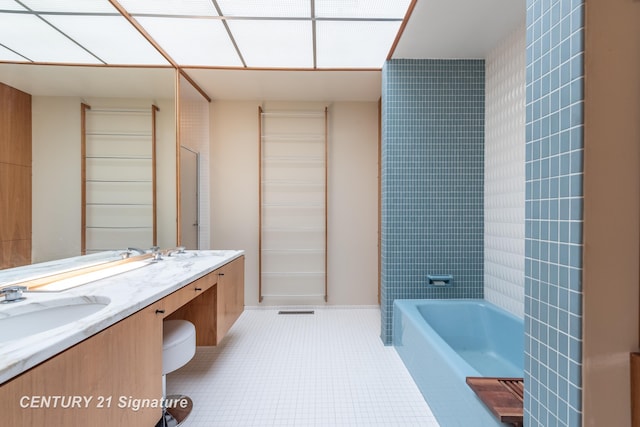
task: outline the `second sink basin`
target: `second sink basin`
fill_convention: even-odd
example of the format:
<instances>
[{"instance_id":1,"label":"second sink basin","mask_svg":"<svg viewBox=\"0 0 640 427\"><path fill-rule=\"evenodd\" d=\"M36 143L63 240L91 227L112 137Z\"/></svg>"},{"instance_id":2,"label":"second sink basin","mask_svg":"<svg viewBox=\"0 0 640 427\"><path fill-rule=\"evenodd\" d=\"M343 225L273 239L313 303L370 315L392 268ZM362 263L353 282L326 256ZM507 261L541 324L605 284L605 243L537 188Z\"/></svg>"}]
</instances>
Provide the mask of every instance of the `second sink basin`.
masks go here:
<instances>
[{"instance_id":1,"label":"second sink basin","mask_svg":"<svg viewBox=\"0 0 640 427\"><path fill-rule=\"evenodd\" d=\"M105 297L87 296L56 299L39 302L17 303L17 306L0 310L0 343L9 341L42 332L59 327L71 322L76 321L93 314L103 309L110 303L110 299Z\"/></svg>"}]
</instances>

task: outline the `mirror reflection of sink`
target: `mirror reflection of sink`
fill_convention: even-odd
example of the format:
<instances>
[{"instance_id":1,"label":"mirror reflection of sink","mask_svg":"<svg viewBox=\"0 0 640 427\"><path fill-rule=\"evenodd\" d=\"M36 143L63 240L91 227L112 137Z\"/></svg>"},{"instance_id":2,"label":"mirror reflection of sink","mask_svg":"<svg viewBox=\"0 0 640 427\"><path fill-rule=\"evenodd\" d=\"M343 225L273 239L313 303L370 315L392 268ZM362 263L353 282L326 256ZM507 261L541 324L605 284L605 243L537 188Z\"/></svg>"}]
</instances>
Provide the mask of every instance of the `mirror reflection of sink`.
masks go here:
<instances>
[{"instance_id":1,"label":"mirror reflection of sink","mask_svg":"<svg viewBox=\"0 0 640 427\"><path fill-rule=\"evenodd\" d=\"M38 292L41 291L61 291L90 283L102 279L130 271L149 265L152 263L148 260L142 260L118 264L110 267L102 268L70 277L56 280L29 290Z\"/></svg>"},{"instance_id":2,"label":"mirror reflection of sink","mask_svg":"<svg viewBox=\"0 0 640 427\"><path fill-rule=\"evenodd\" d=\"M50 300L39 302L28 302L0 311L0 343L24 337L46 331L86 317L98 312L108 306L110 299L105 297L89 296L85 297L74 297Z\"/></svg>"}]
</instances>

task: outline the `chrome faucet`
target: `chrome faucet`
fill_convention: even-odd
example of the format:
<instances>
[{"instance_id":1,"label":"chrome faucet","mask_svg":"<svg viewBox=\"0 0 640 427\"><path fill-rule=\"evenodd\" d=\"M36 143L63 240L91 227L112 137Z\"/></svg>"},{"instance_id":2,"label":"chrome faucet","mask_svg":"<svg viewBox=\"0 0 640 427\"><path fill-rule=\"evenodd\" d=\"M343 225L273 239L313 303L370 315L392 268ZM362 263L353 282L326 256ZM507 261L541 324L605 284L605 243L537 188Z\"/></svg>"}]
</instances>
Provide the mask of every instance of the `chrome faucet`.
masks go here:
<instances>
[{"instance_id":1,"label":"chrome faucet","mask_svg":"<svg viewBox=\"0 0 640 427\"><path fill-rule=\"evenodd\" d=\"M120 254L122 258L122 259L126 259L130 257L134 253L132 252L137 252L141 255L143 255L147 252L145 250L137 248L132 247L128 247L125 251Z\"/></svg>"},{"instance_id":2,"label":"chrome faucet","mask_svg":"<svg viewBox=\"0 0 640 427\"><path fill-rule=\"evenodd\" d=\"M184 254L185 252L186 247L184 246L179 246L175 248L167 251L165 255L169 257L173 254Z\"/></svg>"},{"instance_id":3,"label":"chrome faucet","mask_svg":"<svg viewBox=\"0 0 640 427\"><path fill-rule=\"evenodd\" d=\"M26 299L26 297L22 296L23 291L27 290L27 287L21 286L10 285L2 288L0 288L0 296L2 295L6 296L4 300L0 301L0 303L5 303L18 302Z\"/></svg>"},{"instance_id":4,"label":"chrome faucet","mask_svg":"<svg viewBox=\"0 0 640 427\"><path fill-rule=\"evenodd\" d=\"M131 252L133 251L137 252L141 255L143 255L147 252L145 250L133 247L129 247L128 246L127 251Z\"/></svg>"}]
</instances>

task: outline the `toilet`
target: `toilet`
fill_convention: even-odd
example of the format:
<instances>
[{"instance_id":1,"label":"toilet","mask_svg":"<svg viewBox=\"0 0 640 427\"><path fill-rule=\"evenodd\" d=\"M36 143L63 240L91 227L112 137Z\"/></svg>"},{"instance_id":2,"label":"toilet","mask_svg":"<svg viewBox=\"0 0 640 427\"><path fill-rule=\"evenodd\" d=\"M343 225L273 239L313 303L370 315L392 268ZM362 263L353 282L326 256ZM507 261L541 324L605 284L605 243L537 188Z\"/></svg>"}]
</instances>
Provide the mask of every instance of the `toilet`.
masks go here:
<instances>
[{"instance_id":1,"label":"toilet","mask_svg":"<svg viewBox=\"0 0 640 427\"><path fill-rule=\"evenodd\" d=\"M195 327L191 322L184 320L165 320L163 324L162 381L163 387L163 401L167 404L163 406L163 415L156 425L156 427L172 427L179 426L187 417L190 413L193 405L192 401L189 397L182 395L176 395L166 396L166 374L175 371L191 360L195 353L196 347L196 334Z\"/></svg>"}]
</instances>

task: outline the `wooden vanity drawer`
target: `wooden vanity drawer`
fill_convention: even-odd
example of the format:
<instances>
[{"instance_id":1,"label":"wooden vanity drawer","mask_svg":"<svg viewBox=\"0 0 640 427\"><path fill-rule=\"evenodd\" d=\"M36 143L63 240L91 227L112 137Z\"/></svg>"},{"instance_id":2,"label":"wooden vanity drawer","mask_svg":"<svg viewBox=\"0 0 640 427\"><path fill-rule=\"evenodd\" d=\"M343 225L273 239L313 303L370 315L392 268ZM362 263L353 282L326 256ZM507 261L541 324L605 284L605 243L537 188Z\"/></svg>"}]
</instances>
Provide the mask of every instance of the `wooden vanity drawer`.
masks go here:
<instances>
[{"instance_id":1,"label":"wooden vanity drawer","mask_svg":"<svg viewBox=\"0 0 640 427\"><path fill-rule=\"evenodd\" d=\"M210 273L208 274L165 297L161 302L161 304L165 312L163 317L167 317L174 312L213 287L217 282L218 275L214 273Z\"/></svg>"}]
</instances>

